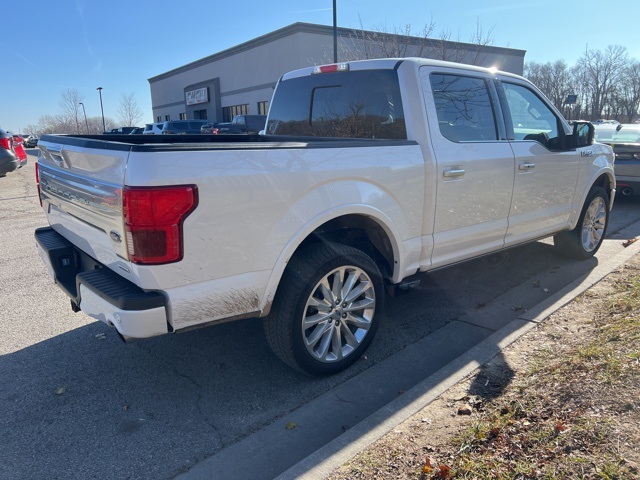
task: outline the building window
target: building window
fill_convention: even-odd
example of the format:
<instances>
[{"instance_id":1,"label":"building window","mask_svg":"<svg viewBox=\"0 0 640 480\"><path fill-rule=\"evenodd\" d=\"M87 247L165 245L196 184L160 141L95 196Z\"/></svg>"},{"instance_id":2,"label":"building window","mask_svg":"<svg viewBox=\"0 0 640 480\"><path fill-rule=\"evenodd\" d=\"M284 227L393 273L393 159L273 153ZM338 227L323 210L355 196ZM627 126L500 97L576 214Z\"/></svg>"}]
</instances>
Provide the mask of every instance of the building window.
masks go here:
<instances>
[{"instance_id":1,"label":"building window","mask_svg":"<svg viewBox=\"0 0 640 480\"><path fill-rule=\"evenodd\" d=\"M268 113L269 102L267 101L262 101L257 104L258 115L267 115Z\"/></svg>"},{"instance_id":2,"label":"building window","mask_svg":"<svg viewBox=\"0 0 640 480\"><path fill-rule=\"evenodd\" d=\"M187 120L187 116L186 113L180 113L179 115L179 119L182 120Z\"/></svg>"},{"instance_id":3,"label":"building window","mask_svg":"<svg viewBox=\"0 0 640 480\"><path fill-rule=\"evenodd\" d=\"M162 118L161 116L157 116L156 121L157 119L157 123L158 123L162 122Z\"/></svg>"},{"instance_id":4,"label":"building window","mask_svg":"<svg viewBox=\"0 0 640 480\"><path fill-rule=\"evenodd\" d=\"M247 115L249 112L249 104L240 105L225 107L223 109L223 122L232 122L234 115Z\"/></svg>"},{"instance_id":5,"label":"building window","mask_svg":"<svg viewBox=\"0 0 640 480\"><path fill-rule=\"evenodd\" d=\"M165 121L170 121L170 115L165 115Z\"/></svg>"},{"instance_id":6,"label":"building window","mask_svg":"<svg viewBox=\"0 0 640 480\"><path fill-rule=\"evenodd\" d=\"M205 120L207 119L207 110L205 109L201 109L203 110L195 110L194 113L194 119L198 119Z\"/></svg>"}]
</instances>

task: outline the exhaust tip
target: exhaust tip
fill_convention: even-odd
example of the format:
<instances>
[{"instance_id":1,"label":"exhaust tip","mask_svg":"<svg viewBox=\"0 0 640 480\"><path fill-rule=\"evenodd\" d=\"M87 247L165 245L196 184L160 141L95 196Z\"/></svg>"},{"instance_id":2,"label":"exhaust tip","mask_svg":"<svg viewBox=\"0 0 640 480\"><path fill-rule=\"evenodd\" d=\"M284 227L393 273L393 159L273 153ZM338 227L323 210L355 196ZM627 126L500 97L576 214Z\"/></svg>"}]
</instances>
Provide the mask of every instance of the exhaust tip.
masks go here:
<instances>
[{"instance_id":1,"label":"exhaust tip","mask_svg":"<svg viewBox=\"0 0 640 480\"><path fill-rule=\"evenodd\" d=\"M629 196L633 194L633 189L630 187L626 187L622 189L622 194L625 196Z\"/></svg>"}]
</instances>

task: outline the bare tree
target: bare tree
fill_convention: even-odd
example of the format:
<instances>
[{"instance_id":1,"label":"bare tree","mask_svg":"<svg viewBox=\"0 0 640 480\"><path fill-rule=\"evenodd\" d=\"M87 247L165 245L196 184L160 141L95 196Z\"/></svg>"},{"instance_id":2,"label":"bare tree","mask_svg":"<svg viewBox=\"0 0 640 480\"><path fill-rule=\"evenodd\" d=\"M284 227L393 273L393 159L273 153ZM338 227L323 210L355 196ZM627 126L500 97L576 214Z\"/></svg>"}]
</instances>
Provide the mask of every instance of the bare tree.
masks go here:
<instances>
[{"instance_id":1,"label":"bare tree","mask_svg":"<svg viewBox=\"0 0 640 480\"><path fill-rule=\"evenodd\" d=\"M123 126L134 126L139 123L143 116L142 112L135 101L134 93L126 94L122 93L120 103L117 111L119 120Z\"/></svg>"},{"instance_id":2,"label":"bare tree","mask_svg":"<svg viewBox=\"0 0 640 480\"><path fill-rule=\"evenodd\" d=\"M630 123L634 121L640 114L640 61L637 60L630 63L624 70L623 76L618 89L618 100L620 105L621 113L626 117L626 121Z\"/></svg>"},{"instance_id":3,"label":"bare tree","mask_svg":"<svg viewBox=\"0 0 640 480\"><path fill-rule=\"evenodd\" d=\"M629 58L625 47L619 46L610 46L604 51L586 50L582 57L578 60L576 67L576 77L582 82L585 89L586 99L590 107L592 120L601 116L606 107L611 107L609 103L616 87L622 78L625 67L629 64Z\"/></svg>"},{"instance_id":4,"label":"bare tree","mask_svg":"<svg viewBox=\"0 0 640 480\"><path fill-rule=\"evenodd\" d=\"M364 30L361 20L361 30L353 29L347 36L342 36L338 48L340 61L348 61L375 58L393 58L416 57L430 58L478 65L482 65L486 59L484 48L493 44L492 28L486 33L478 19L476 29L470 38L470 43L463 43L451 41L451 34L448 30L440 34L440 38L431 38L435 28L435 23L433 19L416 32L409 23L401 28L388 29L384 26L371 30ZM331 57L325 52L325 60Z\"/></svg>"},{"instance_id":5,"label":"bare tree","mask_svg":"<svg viewBox=\"0 0 640 480\"><path fill-rule=\"evenodd\" d=\"M65 115L62 114L53 116L49 115L40 116L37 126L29 126L29 133L35 132L39 135L46 134L77 134L77 127L74 119L70 119ZM102 133L102 116L96 117L88 117L87 122L89 126L89 134L96 134ZM105 122L107 129L115 128L116 124L111 118L105 118Z\"/></svg>"},{"instance_id":6,"label":"bare tree","mask_svg":"<svg viewBox=\"0 0 640 480\"><path fill-rule=\"evenodd\" d=\"M390 30L385 26L380 26L373 30L365 30L360 18L360 29L352 29L348 35L341 37L338 47L340 61L349 61L376 58L402 58L410 56L423 56L425 51L429 47L428 40L435 26L433 21L424 25L420 31L414 32L410 24Z\"/></svg>"},{"instance_id":7,"label":"bare tree","mask_svg":"<svg viewBox=\"0 0 640 480\"><path fill-rule=\"evenodd\" d=\"M474 56L468 63L475 65L481 65L484 61L485 55L483 51L485 47L493 45L494 41L493 33L494 27L493 25L489 30L485 32L484 28L478 16L476 19L476 31L470 36L470 42L473 46Z\"/></svg>"},{"instance_id":8,"label":"bare tree","mask_svg":"<svg viewBox=\"0 0 640 480\"><path fill-rule=\"evenodd\" d=\"M64 119L64 123L68 123L75 127L75 131L67 132L65 133L80 133L80 127L78 119L80 110L79 103L84 102L84 97L82 97L76 89L67 89L61 93L61 99L59 104L62 109L62 116Z\"/></svg>"},{"instance_id":9,"label":"bare tree","mask_svg":"<svg viewBox=\"0 0 640 480\"><path fill-rule=\"evenodd\" d=\"M573 84L569 67L563 60L558 60L554 62L548 62L543 64L535 62L525 63L524 76L533 82L553 103L555 107L562 111L566 107L565 103L568 95L573 94L577 94L573 88Z\"/></svg>"}]
</instances>

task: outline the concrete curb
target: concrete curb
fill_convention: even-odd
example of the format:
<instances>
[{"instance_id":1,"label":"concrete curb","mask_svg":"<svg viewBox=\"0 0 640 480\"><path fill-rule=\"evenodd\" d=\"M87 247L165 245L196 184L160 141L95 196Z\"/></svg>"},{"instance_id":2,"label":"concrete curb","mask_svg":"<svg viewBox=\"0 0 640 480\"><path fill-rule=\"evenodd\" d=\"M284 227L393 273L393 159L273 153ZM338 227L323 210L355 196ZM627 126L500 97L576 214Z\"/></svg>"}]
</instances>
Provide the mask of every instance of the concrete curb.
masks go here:
<instances>
[{"instance_id":1,"label":"concrete curb","mask_svg":"<svg viewBox=\"0 0 640 480\"><path fill-rule=\"evenodd\" d=\"M334 470L344 464L361 451L385 435L401 423L411 417L482 365L488 362L502 350L601 280L606 276L640 252L640 242L635 242L596 268L585 279L578 279L494 333L467 352L380 409L344 433L279 475L277 480L300 479L324 479Z\"/></svg>"}]
</instances>

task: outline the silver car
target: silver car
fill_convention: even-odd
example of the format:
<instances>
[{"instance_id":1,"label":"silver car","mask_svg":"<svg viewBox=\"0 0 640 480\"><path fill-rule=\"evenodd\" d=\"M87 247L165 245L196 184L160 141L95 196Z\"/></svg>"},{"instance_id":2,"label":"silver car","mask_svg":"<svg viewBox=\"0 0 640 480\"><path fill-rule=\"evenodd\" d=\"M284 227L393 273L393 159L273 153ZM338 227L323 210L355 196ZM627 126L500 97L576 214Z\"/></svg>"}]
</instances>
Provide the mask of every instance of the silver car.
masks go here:
<instances>
[{"instance_id":1,"label":"silver car","mask_svg":"<svg viewBox=\"0 0 640 480\"><path fill-rule=\"evenodd\" d=\"M595 137L598 142L608 144L613 148L615 155L615 170L617 187L617 191L626 196L631 195L640 195L640 124L595 124Z\"/></svg>"}]
</instances>

